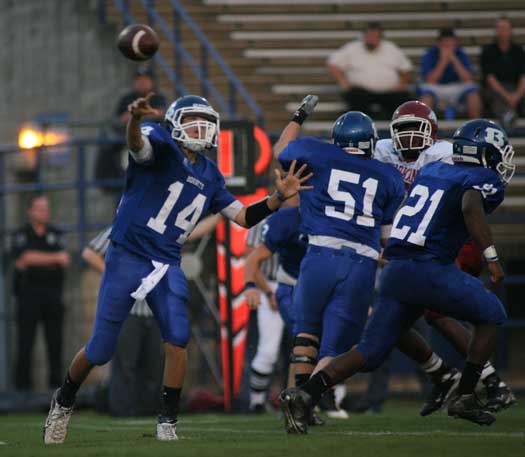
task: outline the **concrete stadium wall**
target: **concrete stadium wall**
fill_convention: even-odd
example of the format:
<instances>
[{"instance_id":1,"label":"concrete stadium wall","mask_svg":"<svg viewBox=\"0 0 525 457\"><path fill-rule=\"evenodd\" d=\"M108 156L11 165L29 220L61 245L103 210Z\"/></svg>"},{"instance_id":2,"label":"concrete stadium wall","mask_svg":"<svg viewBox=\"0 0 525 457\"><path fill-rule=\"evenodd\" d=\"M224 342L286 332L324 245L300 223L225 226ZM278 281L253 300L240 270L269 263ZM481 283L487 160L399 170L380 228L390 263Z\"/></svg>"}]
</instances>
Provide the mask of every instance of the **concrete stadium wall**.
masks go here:
<instances>
[{"instance_id":1,"label":"concrete stadium wall","mask_svg":"<svg viewBox=\"0 0 525 457\"><path fill-rule=\"evenodd\" d=\"M93 6L95 2L79 0L0 0L1 9L0 22L2 33L0 37L0 98L3 108L0 112L0 142L9 143L16 141L18 125L40 113L70 111L74 120L88 120L103 119L112 115L116 99L123 88L128 87L132 66L118 52L113 44L115 40L114 30L100 25Z\"/></svg>"},{"instance_id":2,"label":"concrete stadium wall","mask_svg":"<svg viewBox=\"0 0 525 457\"><path fill-rule=\"evenodd\" d=\"M121 56L115 46L115 30L99 23L95 8L96 2L83 0L0 0L0 86L0 144L16 143L18 130L21 124L42 113L69 112L73 121L94 121L107 119L112 116L118 97L130 87L133 64ZM69 275L65 298L67 312L64 339L64 364L86 339L88 323L92 318L98 279L81 270L77 259ZM74 192L56 192L51 195L54 222L75 223L76 196ZM114 210L114 201L94 189L89 195L93 203L89 209L98 222L110 221ZM34 355L34 377L37 388L46 388L47 359L40 328ZM12 196L7 199L7 225L12 226L20 223L24 215L21 197ZM76 166L54 168L46 172L53 180L71 179ZM12 156L8 162L9 172L6 178L9 182L16 181L15 169L19 161ZM10 340L14 341L14 320L7 322ZM74 252L78 248L75 236L69 236L68 241ZM13 344L8 351L15 357ZM14 312L13 300L7 304ZM96 131L92 129L81 133L92 134ZM93 163L90 159L90 171Z\"/></svg>"}]
</instances>

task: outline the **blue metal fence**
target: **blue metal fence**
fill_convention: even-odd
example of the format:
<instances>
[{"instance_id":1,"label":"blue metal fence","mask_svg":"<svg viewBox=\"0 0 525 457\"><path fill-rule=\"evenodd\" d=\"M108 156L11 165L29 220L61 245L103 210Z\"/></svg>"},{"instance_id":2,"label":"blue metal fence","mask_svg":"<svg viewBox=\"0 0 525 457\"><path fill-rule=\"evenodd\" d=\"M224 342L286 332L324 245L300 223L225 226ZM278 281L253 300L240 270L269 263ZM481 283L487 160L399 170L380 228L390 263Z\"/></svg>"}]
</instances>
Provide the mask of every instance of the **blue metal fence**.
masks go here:
<instances>
[{"instance_id":1,"label":"blue metal fence","mask_svg":"<svg viewBox=\"0 0 525 457\"><path fill-rule=\"evenodd\" d=\"M87 232L99 229L107 225L108 221L88 222L86 215L88 200L86 195L87 189L102 187L120 189L124 183L123 179L94 179L91 172L87 166L87 147L100 147L106 145L124 145L124 138L96 137L94 138L77 138L67 142L51 146L42 146L35 149L37 157L34 168L31 173L34 178L33 182L9 182L8 177L6 163L8 156L25 153L17 146L9 145L0 147L0 234L3 240L14 228L7 225L6 199L8 195L36 192L51 192L67 190L76 190L77 221L73 223L66 223L58 224L60 228L67 232L71 231L79 233L79 250L85 245ZM48 151L57 148L68 148L70 155L76 159L76 170L70 170L68 174L71 178L65 181L57 182L46 182L42 176L43 158Z\"/></svg>"}]
</instances>

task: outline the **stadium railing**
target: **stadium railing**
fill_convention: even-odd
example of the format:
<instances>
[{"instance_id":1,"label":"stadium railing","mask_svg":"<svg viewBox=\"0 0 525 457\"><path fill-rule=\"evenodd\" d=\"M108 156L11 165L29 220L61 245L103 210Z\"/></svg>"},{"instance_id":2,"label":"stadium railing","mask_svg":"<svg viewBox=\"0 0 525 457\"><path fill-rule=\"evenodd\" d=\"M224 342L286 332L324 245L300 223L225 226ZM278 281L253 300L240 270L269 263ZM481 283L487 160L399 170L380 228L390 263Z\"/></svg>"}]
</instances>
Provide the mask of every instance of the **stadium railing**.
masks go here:
<instances>
[{"instance_id":1,"label":"stadium railing","mask_svg":"<svg viewBox=\"0 0 525 457\"><path fill-rule=\"evenodd\" d=\"M170 64L163 55L158 51L153 60L174 84L178 95L184 95L188 93L183 81L182 66L187 65L192 71L201 83L201 95L205 97L211 96L217 101L220 111L227 113L232 119L238 115L238 95L252 112L259 125L264 127L264 115L262 110L230 67L211 43L206 35L178 0L169 0L173 22L172 28L156 8L154 0L140 0L148 18L149 24L157 30L161 32L173 47L174 53L174 66ZM229 88L227 101L208 76L208 71L210 59L218 66L227 79ZM182 22L189 29L200 44L200 63L189 53L183 43L183 36L180 32ZM127 0L112 0L121 15L124 24L130 24L138 22L132 14ZM104 23L107 19L108 0L99 0L98 6L99 18Z\"/></svg>"}]
</instances>

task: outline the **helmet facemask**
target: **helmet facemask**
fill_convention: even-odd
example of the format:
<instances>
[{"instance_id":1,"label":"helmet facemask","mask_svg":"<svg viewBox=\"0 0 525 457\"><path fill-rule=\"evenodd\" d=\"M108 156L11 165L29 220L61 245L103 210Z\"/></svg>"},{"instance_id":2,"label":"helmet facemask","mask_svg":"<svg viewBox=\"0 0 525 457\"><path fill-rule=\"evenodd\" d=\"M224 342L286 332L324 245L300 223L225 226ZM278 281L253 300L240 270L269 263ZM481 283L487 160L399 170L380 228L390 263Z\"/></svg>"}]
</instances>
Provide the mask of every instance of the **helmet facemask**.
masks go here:
<instances>
[{"instance_id":1,"label":"helmet facemask","mask_svg":"<svg viewBox=\"0 0 525 457\"><path fill-rule=\"evenodd\" d=\"M403 159L413 160L417 159L420 153L434 144L434 140L432 136L432 126L429 120L421 117L412 116L408 115L404 115L392 121L390 125L390 130L395 149Z\"/></svg>"},{"instance_id":2,"label":"helmet facemask","mask_svg":"<svg viewBox=\"0 0 525 457\"><path fill-rule=\"evenodd\" d=\"M172 130L171 134L172 138L178 142L182 143L183 147L193 152L198 152L218 146L219 122L219 114L210 107L205 105L198 106L194 106L186 107L176 110L171 118L166 119L172 124ZM187 122L183 122L186 117L195 117L200 118Z\"/></svg>"},{"instance_id":3,"label":"helmet facemask","mask_svg":"<svg viewBox=\"0 0 525 457\"><path fill-rule=\"evenodd\" d=\"M508 143L503 149L499 148L501 155L501 161L497 164L495 168L500 177L500 178L505 185L509 183L513 176L516 170L516 164L512 163L512 159L514 155L513 147Z\"/></svg>"}]
</instances>

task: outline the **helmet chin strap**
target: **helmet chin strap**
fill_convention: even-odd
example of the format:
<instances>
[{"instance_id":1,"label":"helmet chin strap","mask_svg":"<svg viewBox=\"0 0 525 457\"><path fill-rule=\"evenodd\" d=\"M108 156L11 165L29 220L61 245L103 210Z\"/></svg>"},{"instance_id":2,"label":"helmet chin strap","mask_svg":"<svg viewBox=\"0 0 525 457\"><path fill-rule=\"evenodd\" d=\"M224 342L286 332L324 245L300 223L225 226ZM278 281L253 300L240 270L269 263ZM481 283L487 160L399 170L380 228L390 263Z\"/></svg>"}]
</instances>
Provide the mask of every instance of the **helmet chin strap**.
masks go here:
<instances>
[{"instance_id":1,"label":"helmet chin strap","mask_svg":"<svg viewBox=\"0 0 525 457\"><path fill-rule=\"evenodd\" d=\"M195 142L191 142L183 141L182 143L184 148L185 148L192 152L197 153L203 151L205 148L205 146L201 144Z\"/></svg>"}]
</instances>

